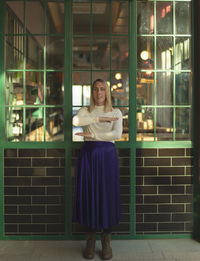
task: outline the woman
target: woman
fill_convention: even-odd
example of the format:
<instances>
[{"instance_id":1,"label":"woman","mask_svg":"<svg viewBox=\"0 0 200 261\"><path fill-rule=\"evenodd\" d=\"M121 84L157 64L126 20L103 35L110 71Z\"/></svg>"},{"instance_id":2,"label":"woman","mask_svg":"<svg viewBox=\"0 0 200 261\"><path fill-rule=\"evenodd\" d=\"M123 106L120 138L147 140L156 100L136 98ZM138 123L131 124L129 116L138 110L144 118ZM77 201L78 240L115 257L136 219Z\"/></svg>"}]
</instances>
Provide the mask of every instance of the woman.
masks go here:
<instances>
[{"instance_id":1,"label":"woman","mask_svg":"<svg viewBox=\"0 0 200 261\"><path fill-rule=\"evenodd\" d=\"M101 79L96 79L92 85L90 103L89 108L81 108L73 118L73 126L83 126L83 132L75 134L84 137L85 141L77 165L76 181L74 206L73 221L87 226L88 230L86 248L84 252L84 257L90 259L94 258L95 251L96 231L103 230L101 239L102 245L102 259L110 259L112 256L112 250L110 246L111 228L119 223L120 219L120 197L119 176L117 155L113 140L121 138L122 132L122 114L120 110L112 108L110 93L109 87L105 81Z\"/></svg>"}]
</instances>

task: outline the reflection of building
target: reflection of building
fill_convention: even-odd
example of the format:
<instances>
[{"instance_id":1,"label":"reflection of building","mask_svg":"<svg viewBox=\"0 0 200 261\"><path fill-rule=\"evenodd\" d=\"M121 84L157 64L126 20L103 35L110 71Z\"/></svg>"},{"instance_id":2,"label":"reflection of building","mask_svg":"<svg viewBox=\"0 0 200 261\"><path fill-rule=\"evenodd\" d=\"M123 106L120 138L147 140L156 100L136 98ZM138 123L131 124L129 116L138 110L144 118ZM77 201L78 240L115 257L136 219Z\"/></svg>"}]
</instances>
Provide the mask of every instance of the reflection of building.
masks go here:
<instances>
[{"instance_id":1,"label":"reflection of building","mask_svg":"<svg viewBox=\"0 0 200 261\"><path fill-rule=\"evenodd\" d=\"M192 46L191 9L192 1L185 0L179 1L135 1L131 0L111 1L71 1L30 1L2 1L6 5L0 9L1 17L1 32L5 32L5 42L1 39L1 57L1 74L6 76L0 78L0 111L1 115L0 128L6 130L0 141L0 167L0 176L4 185L4 200L1 194L0 201L4 230L3 236L28 236L32 239L44 234L47 239L54 235L63 238L75 237L83 231L82 227L71 223L71 187L73 188L75 165L80 144L74 134L78 130L72 129L71 117L81 106L88 106L90 97L90 87L94 79L101 78L106 80L110 87L113 105L120 108L123 114L124 129L122 139L116 143L119 155L122 209L122 221L114 230L117 237L135 238L149 236L174 237L192 233L197 228L192 226L193 211L192 170L192 87L192 71Z\"/></svg>"}]
</instances>

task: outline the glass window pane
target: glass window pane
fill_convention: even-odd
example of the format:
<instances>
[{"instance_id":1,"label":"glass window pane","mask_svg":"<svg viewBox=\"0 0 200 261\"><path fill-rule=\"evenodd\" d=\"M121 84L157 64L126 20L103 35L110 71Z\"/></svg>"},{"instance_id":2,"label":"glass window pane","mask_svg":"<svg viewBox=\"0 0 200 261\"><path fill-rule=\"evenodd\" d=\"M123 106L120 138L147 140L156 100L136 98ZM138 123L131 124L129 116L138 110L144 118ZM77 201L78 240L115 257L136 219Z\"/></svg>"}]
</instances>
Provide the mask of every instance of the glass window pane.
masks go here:
<instances>
[{"instance_id":1,"label":"glass window pane","mask_svg":"<svg viewBox=\"0 0 200 261\"><path fill-rule=\"evenodd\" d=\"M128 33L129 23L129 2L127 1L112 1L112 33L123 34L124 34Z\"/></svg>"},{"instance_id":2,"label":"glass window pane","mask_svg":"<svg viewBox=\"0 0 200 261\"><path fill-rule=\"evenodd\" d=\"M6 82L5 87L6 85L5 92L5 101L6 105L23 105L23 72L17 71L19 72L7 72L6 75Z\"/></svg>"},{"instance_id":3,"label":"glass window pane","mask_svg":"<svg viewBox=\"0 0 200 261\"><path fill-rule=\"evenodd\" d=\"M111 88L111 97L113 106L128 106L129 104L129 80L128 73L124 72L119 72L115 73L112 73Z\"/></svg>"},{"instance_id":4,"label":"glass window pane","mask_svg":"<svg viewBox=\"0 0 200 261\"><path fill-rule=\"evenodd\" d=\"M129 139L129 108L127 107L120 107L119 109L121 110L123 119L123 130L122 137L116 141L128 141Z\"/></svg>"},{"instance_id":5,"label":"glass window pane","mask_svg":"<svg viewBox=\"0 0 200 261\"><path fill-rule=\"evenodd\" d=\"M60 1L48 1L47 3L47 7L46 24L46 33L49 34L64 34L64 0Z\"/></svg>"},{"instance_id":6,"label":"glass window pane","mask_svg":"<svg viewBox=\"0 0 200 261\"><path fill-rule=\"evenodd\" d=\"M113 70L116 69L128 69L128 67L129 47L128 41L129 41L128 37L113 37L112 40L112 51L111 49L112 55L112 65L111 65Z\"/></svg>"},{"instance_id":7,"label":"glass window pane","mask_svg":"<svg viewBox=\"0 0 200 261\"><path fill-rule=\"evenodd\" d=\"M46 108L46 134L45 132L46 141L64 141L64 112L63 108Z\"/></svg>"},{"instance_id":8,"label":"glass window pane","mask_svg":"<svg viewBox=\"0 0 200 261\"><path fill-rule=\"evenodd\" d=\"M6 41L5 45L6 47L5 53L6 62L5 60L6 68L7 69L23 69L24 52L23 43L23 36L8 36L7 38L6 36Z\"/></svg>"},{"instance_id":9,"label":"glass window pane","mask_svg":"<svg viewBox=\"0 0 200 261\"><path fill-rule=\"evenodd\" d=\"M173 68L173 38L171 37L157 37L157 47L156 52L157 62L156 67L157 65L157 69L168 70Z\"/></svg>"},{"instance_id":10,"label":"glass window pane","mask_svg":"<svg viewBox=\"0 0 200 261\"><path fill-rule=\"evenodd\" d=\"M6 111L6 137L7 141L11 141L16 142L23 141L23 109L20 107L8 107L10 108L6 108L5 113Z\"/></svg>"},{"instance_id":11,"label":"glass window pane","mask_svg":"<svg viewBox=\"0 0 200 261\"><path fill-rule=\"evenodd\" d=\"M171 72L157 72L156 90L157 100L157 104L160 105L172 105L173 103L173 73Z\"/></svg>"},{"instance_id":12,"label":"glass window pane","mask_svg":"<svg viewBox=\"0 0 200 261\"><path fill-rule=\"evenodd\" d=\"M175 122L176 126L176 140L191 140L191 109L189 108L176 108Z\"/></svg>"},{"instance_id":13,"label":"glass window pane","mask_svg":"<svg viewBox=\"0 0 200 261\"><path fill-rule=\"evenodd\" d=\"M150 70L154 69L154 38L152 37L138 37L137 48L137 68L140 69L145 69Z\"/></svg>"},{"instance_id":14,"label":"glass window pane","mask_svg":"<svg viewBox=\"0 0 200 261\"><path fill-rule=\"evenodd\" d=\"M146 72L137 72L137 105L153 105L154 103L154 73L150 71Z\"/></svg>"},{"instance_id":15,"label":"glass window pane","mask_svg":"<svg viewBox=\"0 0 200 261\"><path fill-rule=\"evenodd\" d=\"M13 33L16 34L21 33L18 28L21 27L23 27L24 19L24 1L7 1L6 4L7 4L8 20L7 19L8 24L6 24L6 33L13 34Z\"/></svg>"},{"instance_id":16,"label":"glass window pane","mask_svg":"<svg viewBox=\"0 0 200 261\"><path fill-rule=\"evenodd\" d=\"M27 33L36 34L43 34L44 32L44 8L40 1L35 0L33 1L26 1L26 31Z\"/></svg>"},{"instance_id":17,"label":"glass window pane","mask_svg":"<svg viewBox=\"0 0 200 261\"><path fill-rule=\"evenodd\" d=\"M173 32L173 14L172 12L173 6L171 1L167 2L157 2L156 5L156 17L157 23L156 21L157 29L157 33L160 34L172 34Z\"/></svg>"},{"instance_id":18,"label":"glass window pane","mask_svg":"<svg viewBox=\"0 0 200 261\"><path fill-rule=\"evenodd\" d=\"M82 37L78 38L78 37L73 39L73 69L90 69L91 65L90 66L91 61L90 52L90 39L88 38ZM93 47L96 48L98 47Z\"/></svg>"},{"instance_id":19,"label":"glass window pane","mask_svg":"<svg viewBox=\"0 0 200 261\"><path fill-rule=\"evenodd\" d=\"M105 37L101 38L93 38L92 53L92 68L93 70L97 69L101 70L110 69L110 39Z\"/></svg>"},{"instance_id":20,"label":"glass window pane","mask_svg":"<svg viewBox=\"0 0 200 261\"><path fill-rule=\"evenodd\" d=\"M192 102L192 88L191 73L187 72L184 72L180 73L176 73L176 105L190 105Z\"/></svg>"},{"instance_id":21,"label":"glass window pane","mask_svg":"<svg viewBox=\"0 0 200 261\"><path fill-rule=\"evenodd\" d=\"M142 2L137 2L137 26L138 34L150 34L154 33L154 9L153 2L141 1Z\"/></svg>"},{"instance_id":22,"label":"glass window pane","mask_svg":"<svg viewBox=\"0 0 200 261\"><path fill-rule=\"evenodd\" d=\"M51 105L59 105L63 104L64 100L64 73L62 72L47 72L46 75L46 104Z\"/></svg>"},{"instance_id":23,"label":"glass window pane","mask_svg":"<svg viewBox=\"0 0 200 261\"><path fill-rule=\"evenodd\" d=\"M26 141L44 141L44 130L43 113L43 109L42 107L38 108L27 108L26 111Z\"/></svg>"},{"instance_id":24,"label":"glass window pane","mask_svg":"<svg viewBox=\"0 0 200 261\"><path fill-rule=\"evenodd\" d=\"M178 70L187 69L191 69L192 65L191 64L191 38L185 37L176 37L175 52L175 69Z\"/></svg>"},{"instance_id":25,"label":"glass window pane","mask_svg":"<svg viewBox=\"0 0 200 261\"><path fill-rule=\"evenodd\" d=\"M72 102L74 106L82 106L82 102L83 104L82 100L83 94L82 89L82 85L73 85L72 91L73 93L73 98Z\"/></svg>"},{"instance_id":26,"label":"glass window pane","mask_svg":"<svg viewBox=\"0 0 200 261\"><path fill-rule=\"evenodd\" d=\"M173 138L173 109L171 108L157 108L156 111L156 140L172 140Z\"/></svg>"},{"instance_id":27,"label":"glass window pane","mask_svg":"<svg viewBox=\"0 0 200 261\"><path fill-rule=\"evenodd\" d=\"M72 126L72 139L74 142L79 141L83 141L84 139L84 138L78 135L75 135L75 133L83 132L83 128L81 126L75 127L77 126ZM72 116L75 116L73 115L77 114L78 110L82 107L73 107L72 110Z\"/></svg>"},{"instance_id":28,"label":"glass window pane","mask_svg":"<svg viewBox=\"0 0 200 261\"><path fill-rule=\"evenodd\" d=\"M101 1L95 0L93 1L92 2L92 29L94 34L101 34L110 33L110 5L109 1Z\"/></svg>"},{"instance_id":29,"label":"glass window pane","mask_svg":"<svg viewBox=\"0 0 200 261\"><path fill-rule=\"evenodd\" d=\"M47 69L64 69L64 37L59 37L47 36L46 41L46 65Z\"/></svg>"},{"instance_id":30,"label":"glass window pane","mask_svg":"<svg viewBox=\"0 0 200 261\"><path fill-rule=\"evenodd\" d=\"M153 108L142 108L138 107L137 110L137 141L154 141L154 113Z\"/></svg>"},{"instance_id":31,"label":"glass window pane","mask_svg":"<svg viewBox=\"0 0 200 261\"><path fill-rule=\"evenodd\" d=\"M191 34L191 3L189 2L176 2L175 5L175 22L176 34Z\"/></svg>"},{"instance_id":32,"label":"glass window pane","mask_svg":"<svg viewBox=\"0 0 200 261\"><path fill-rule=\"evenodd\" d=\"M28 105L39 104L43 104L44 102L44 95L43 76L43 71L42 73L37 71L27 71L26 74L26 104Z\"/></svg>"},{"instance_id":33,"label":"glass window pane","mask_svg":"<svg viewBox=\"0 0 200 261\"><path fill-rule=\"evenodd\" d=\"M93 71L92 74L92 81L93 83L96 79L100 79L99 78L104 80L107 81L107 82L110 87L110 72L106 72L98 71L97 72Z\"/></svg>"},{"instance_id":34,"label":"glass window pane","mask_svg":"<svg viewBox=\"0 0 200 261\"><path fill-rule=\"evenodd\" d=\"M26 49L26 69L43 69L44 67L44 55L43 51L44 45L44 37L42 36L37 36L35 37L31 36L27 36Z\"/></svg>"},{"instance_id":35,"label":"glass window pane","mask_svg":"<svg viewBox=\"0 0 200 261\"><path fill-rule=\"evenodd\" d=\"M90 1L80 1L82 2L77 1L76 3L73 3L73 33L76 34L89 34L90 32Z\"/></svg>"}]
</instances>

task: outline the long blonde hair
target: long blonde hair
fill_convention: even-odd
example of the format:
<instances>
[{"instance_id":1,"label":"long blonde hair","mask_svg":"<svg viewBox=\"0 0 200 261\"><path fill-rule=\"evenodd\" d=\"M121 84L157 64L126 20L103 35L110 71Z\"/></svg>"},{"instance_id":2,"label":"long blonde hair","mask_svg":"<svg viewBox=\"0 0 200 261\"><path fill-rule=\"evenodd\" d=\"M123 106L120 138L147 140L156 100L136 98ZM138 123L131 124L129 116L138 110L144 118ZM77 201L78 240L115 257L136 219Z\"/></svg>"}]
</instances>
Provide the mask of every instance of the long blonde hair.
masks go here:
<instances>
[{"instance_id":1,"label":"long blonde hair","mask_svg":"<svg viewBox=\"0 0 200 261\"><path fill-rule=\"evenodd\" d=\"M104 112L108 112L112 111L112 105L111 98L110 89L106 81L102 79L96 79L93 83L91 89L90 101L90 105L88 109L90 113L91 112L94 110L95 106L95 104L92 92L94 85L95 87L96 82L99 82L103 84L105 88L106 94L106 98L104 108Z\"/></svg>"}]
</instances>

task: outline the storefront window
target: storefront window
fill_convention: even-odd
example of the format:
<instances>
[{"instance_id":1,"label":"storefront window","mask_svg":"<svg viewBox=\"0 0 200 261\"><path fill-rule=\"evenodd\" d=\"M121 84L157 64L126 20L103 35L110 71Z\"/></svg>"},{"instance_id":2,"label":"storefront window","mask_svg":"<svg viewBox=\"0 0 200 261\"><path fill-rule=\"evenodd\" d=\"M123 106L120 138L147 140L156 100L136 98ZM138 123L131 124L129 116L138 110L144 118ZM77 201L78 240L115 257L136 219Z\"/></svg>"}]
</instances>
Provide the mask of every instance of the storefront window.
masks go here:
<instances>
[{"instance_id":1,"label":"storefront window","mask_svg":"<svg viewBox=\"0 0 200 261\"><path fill-rule=\"evenodd\" d=\"M191 106L192 102L191 65L191 1L162 1L158 0L146 1L137 0L137 5L137 33L137 90L137 141L184 140L191 140Z\"/></svg>"}]
</instances>

